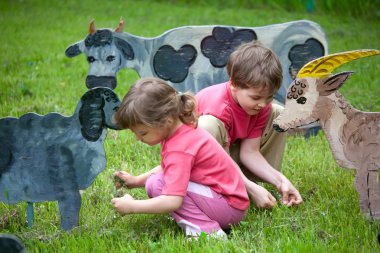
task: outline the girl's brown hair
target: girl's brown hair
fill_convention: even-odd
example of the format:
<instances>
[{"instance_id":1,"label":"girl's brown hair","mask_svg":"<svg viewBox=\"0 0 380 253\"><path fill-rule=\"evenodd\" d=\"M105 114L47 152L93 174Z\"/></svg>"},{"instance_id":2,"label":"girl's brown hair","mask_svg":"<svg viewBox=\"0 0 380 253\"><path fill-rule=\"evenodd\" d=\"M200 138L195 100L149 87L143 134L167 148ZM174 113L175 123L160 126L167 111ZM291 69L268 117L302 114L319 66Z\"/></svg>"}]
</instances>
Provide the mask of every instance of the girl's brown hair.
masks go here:
<instances>
[{"instance_id":1,"label":"girl's brown hair","mask_svg":"<svg viewBox=\"0 0 380 253\"><path fill-rule=\"evenodd\" d=\"M282 69L281 64L276 54L270 49L263 46L260 43L256 42L251 42L240 45L230 56L227 65L227 72L233 85L243 89L260 86L274 93L280 88L282 81Z\"/></svg>"},{"instance_id":2,"label":"girl's brown hair","mask_svg":"<svg viewBox=\"0 0 380 253\"><path fill-rule=\"evenodd\" d=\"M115 120L118 125L123 128L130 128L140 124L152 127L163 126L165 123L168 116L180 119L183 123L196 126L197 122L196 107L196 101L194 96L188 92L182 94L178 92L171 86L159 78L152 77L139 79L130 89L124 97L120 107L114 117Z\"/></svg>"}]
</instances>

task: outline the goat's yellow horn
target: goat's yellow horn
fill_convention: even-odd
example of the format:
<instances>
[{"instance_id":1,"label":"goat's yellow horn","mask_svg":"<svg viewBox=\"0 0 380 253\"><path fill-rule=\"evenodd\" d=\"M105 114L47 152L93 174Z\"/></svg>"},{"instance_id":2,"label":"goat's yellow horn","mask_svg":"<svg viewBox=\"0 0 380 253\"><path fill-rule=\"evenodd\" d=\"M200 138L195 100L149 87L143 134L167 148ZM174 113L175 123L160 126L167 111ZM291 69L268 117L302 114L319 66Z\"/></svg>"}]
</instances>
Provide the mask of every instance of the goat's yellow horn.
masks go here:
<instances>
[{"instance_id":1,"label":"goat's yellow horn","mask_svg":"<svg viewBox=\"0 0 380 253\"><path fill-rule=\"evenodd\" d=\"M344 64L357 59L366 57L380 54L380 50L370 49L363 49L361 50L348 51L329 55L321 57L311 61L302 67L298 73L297 78L311 77L315 77L322 78L329 76L333 70Z\"/></svg>"}]
</instances>

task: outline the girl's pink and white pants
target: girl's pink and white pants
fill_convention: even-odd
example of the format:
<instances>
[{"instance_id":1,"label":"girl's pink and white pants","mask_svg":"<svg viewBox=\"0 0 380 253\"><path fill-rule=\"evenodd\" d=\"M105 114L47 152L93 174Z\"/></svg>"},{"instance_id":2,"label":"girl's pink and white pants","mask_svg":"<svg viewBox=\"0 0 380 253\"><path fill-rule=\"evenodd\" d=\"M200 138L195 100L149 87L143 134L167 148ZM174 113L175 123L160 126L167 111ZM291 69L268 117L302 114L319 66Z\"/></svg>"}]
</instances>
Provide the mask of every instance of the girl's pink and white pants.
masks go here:
<instances>
[{"instance_id":1,"label":"girl's pink and white pants","mask_svg":"<svg viewBox=\"0 0 380 253\"><path fill-rule=\"evenodd\" d=\"M190 181L187 190L187 194L184 198L182 206L171 214L179 226L183 228L188 236L199 236L202 231L208 234L212 234L218 237L226 237L223 229L230 228L231 225L238 224L243 218L245 214L245 211L234 208L229 205L226 200L221 194L217 193L207 186L196 183ZM151 175L146 182L146 192L150 198L156 197L160 195L165 184L163 172Z\"/></svg>"}]
</instances>

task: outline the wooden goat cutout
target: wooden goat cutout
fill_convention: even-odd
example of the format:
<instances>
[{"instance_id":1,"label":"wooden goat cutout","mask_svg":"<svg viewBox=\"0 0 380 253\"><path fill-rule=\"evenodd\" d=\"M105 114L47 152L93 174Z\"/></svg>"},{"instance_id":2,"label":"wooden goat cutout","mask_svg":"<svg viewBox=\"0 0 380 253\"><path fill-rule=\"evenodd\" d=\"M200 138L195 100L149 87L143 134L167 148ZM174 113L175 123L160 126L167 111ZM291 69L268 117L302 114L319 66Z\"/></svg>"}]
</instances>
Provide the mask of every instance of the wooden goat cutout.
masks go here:
<instances>
[{"instance_id":1,"label":"wooden goat cutout","mask_svg":"<svg viewBox=\"0 0 380 253\"><path fill-rule=\"evenodd\" d=\"M309 61L327 54L328 44L324 33L318 24L304 20L258 27L219 26L215 25L205 26L186 26L169 30L157 37L151 38L145 38L136 36L123 32L124 24L122 19L118 27L113 31L109 29L96 29L93 20L90 24L89 33L85 39L71 45L66 50L66 56L71 57L84 53L90 66L86 80L86 84L89 88L101 85L114 89L117 85L116 74L121 68L132 68L142 77L155 76L167 81L176 89L183 92L189 90L196 92L210 85L227 81L228 77L225 68L229 55L241 43L257 40L274 51L278 55L283 68L283 85L274 98L284 104L287 86L294 78L299 69Z\"/></svg>"},{"instance_id":2,"label":"wooden goat cutout","mask_svg":"<svg viewBox=\"0 0 380 253\"><path fill-rule=\"evenodd\" d=\"M12 204L23 201L30 203L46 201L58 201L61 218L61 228L68 230L78 225L79 212L81 205L81 196L79 190L84 189L90 186L98 174L104 170L106 166L104 143L106 136L107 128L118 129L111 119L120 105L120 101L115 93L110 88L95 88L88 91L82 96L74 113L71 117L66 117L56 113L50 113L44 116L33 113L28 113L18 118L8 117L0 118L0 200L5 203Z\"/></svg>"},{"instance_id":3,"label":"wooden goat cutout","mask_svg":"<svg viewBox=\"0 0 380 253\"><path fill-rule=\"evenodd\" d=\"M365 214L376 219L380 219L380 186L378 178L378 170L380 166L380 112L362 112L352 107L344 98L338 90L353 72L347 72L331 75L332 71L343 64L359 58L380 54L380 50L357 50L329 55L312 61L305 65L299 72L296 78L289 88L285 105L285 109L274 122L274 128L279 131L284 131L318 121L324 131L335 159L340 166L357 170L355 181L355 188L358 193L361 211Z\"/></svg>"}]
</instances>

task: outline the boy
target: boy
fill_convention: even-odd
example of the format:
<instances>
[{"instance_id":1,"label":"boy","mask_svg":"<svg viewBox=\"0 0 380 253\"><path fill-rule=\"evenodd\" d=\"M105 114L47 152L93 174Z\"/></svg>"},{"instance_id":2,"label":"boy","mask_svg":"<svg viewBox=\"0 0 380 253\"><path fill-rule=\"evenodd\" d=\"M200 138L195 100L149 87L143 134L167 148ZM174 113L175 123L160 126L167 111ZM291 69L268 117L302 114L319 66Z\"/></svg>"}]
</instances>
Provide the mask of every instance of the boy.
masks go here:
<instances>
[{"instance_id":1,"label":"boy","mask_svg":"<svg viewBox=\"0 0 380 253\"><path fill-rule=\"evenodd\" d=\"M200 91L196 96L198 104L199 120L198 125L210 132L232 157L242 170L242 174L247 191L259 208L273 208L276 204L276 199L264 188L249 180L258 178L275 186L282 195L282 202L288 206L300 204L302 199L298 191L286 177L279 171L285 146L285 133L278 133L272 129L272 122L278 115L282 109L281 105L272 104L273 96L281 86L282 78L282 67L275 53L256 42L252 42L240 45L230 56L227 66L227 72L230 78L228 82L211 86Z\"/></svg>"}]
</instances>

